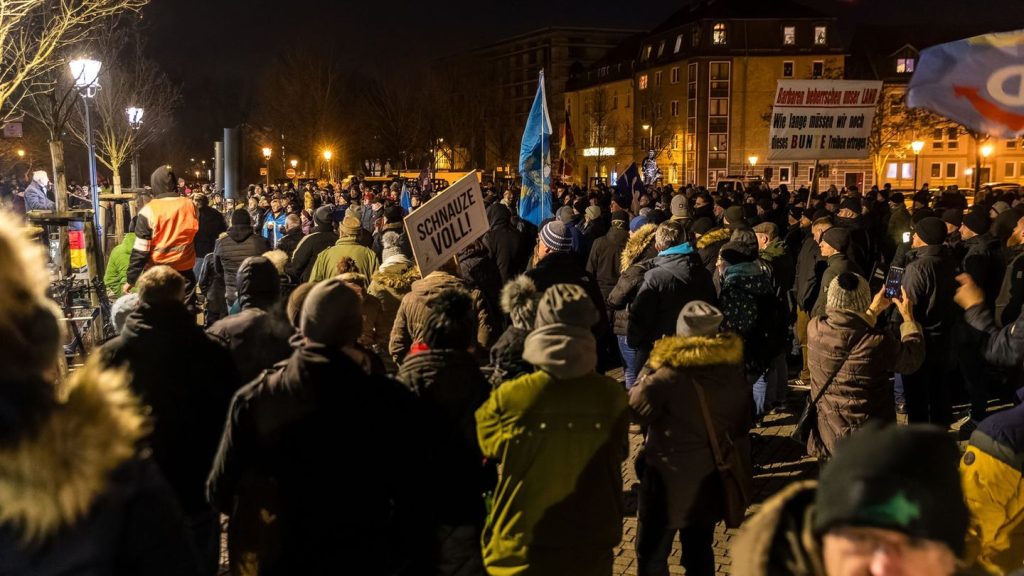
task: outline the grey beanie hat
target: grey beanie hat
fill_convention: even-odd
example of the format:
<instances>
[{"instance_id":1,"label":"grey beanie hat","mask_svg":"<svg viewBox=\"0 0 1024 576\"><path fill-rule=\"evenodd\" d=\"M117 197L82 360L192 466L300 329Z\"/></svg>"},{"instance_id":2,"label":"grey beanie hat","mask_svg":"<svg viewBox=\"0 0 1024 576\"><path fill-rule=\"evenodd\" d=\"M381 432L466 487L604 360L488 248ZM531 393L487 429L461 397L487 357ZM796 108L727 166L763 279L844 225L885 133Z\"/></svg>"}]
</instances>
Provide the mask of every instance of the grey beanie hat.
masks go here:
<instances>
[{"instance_id":1,"label":"grey beanie hat","mask_svg":"<svg viewBox=\"0 0 1024 576\"><path fill-rule=\"evenodd\" d=\"M828 309L845 310L860 313L866 312L871 302L871 292L867 281L862 277L854 273L846 272L833 279L828 288L826 303Z\"/></svg>"},{"instance_id":2,"label":"grey beanie hat","mask_svg":"<svg viewBox=\"0 0 1024 576\"><path fill-rule=\"evenodd\" d=\"M361 302L359 296L339 278L331 278L318 284L311 289L303 304L300 325L301 333L312 342L333 347L337 347L354 343L362 331L362 317Z\"/></svg>"},{"instance_id":3,"label":"grey beanie hat","mask_svg":"<svg viewBox=\"0 0 1024 576\"><path fill-rule=\"evenodd\" d=\"M135 311L139 305L139 297L137 293L130 293L120 297L112 304L111 308L112 324L116 332L120 333L129 315Z\"/></svg>"},{"instance_id":4,"label":"grey beanie hat","mask_svg":"<svg viewBox=\"0 0 1024 576\"><path fill-rule=\"evenodd\" d=\"M540 241L550 250L556 252L568 252L572 250L572 236L566 225L559 220L553 220L543 227L540 232Z\"/></svg>"},{"instance_id":5,"label":"grey beanie hat","mask_svg":"<svg viewBox=\"0 0 1024 576\"><path fill-rule=\"evenodd\" d=\"M383 234L381 238L383 248L382 251L382 259L385 260L391 257L402 256L404 255L400 246L400 237L398 233L392 231L388 231Z\"/></svg>"},{"instance_id":6,"label":"grey beanie hat","mask_svg":"<svg viewBox=\"0 0 1024 576\"><path fill-rule=\"evenodd\" d=\"M685 305L678 316L676 327L677 335L686 337L701 336L708 336L717 334L724 317L720 310L704 301L694 300Z\"/></svg>"},{"instance_id":7,"label":"grey beanie hat","mask_svg":"<svg viewBox=\"0 0 1024 576\"><path fill-rule=\"evenodd\" d=\"M558 220L564 223L568 223L572 221L574 216L572 207L567 205L559 208L556 213L556 216Z\"/></svg>"},{"instance_id":8,"label":"grey beanie hat","mask_svg":"<svg viewBox=\"0 0 1024 576\"><path fill-rule=\"evenodd\" d=\"M587 207L585 211L585 219L589 221L590 220L594 220L600 217L602 212L599 206L592 205Z\"/></svg>"},{"instance_id":9,"label":"grey beanie hat","mask_svg":"<svg viewBox=\"0 0 1024 576\"><path fill-rule=\"evenodd\" d=\"M524 274L512 279L502 288L500 302L503 311L510 316L512 323L516 328L529 330L533 328L540 296L532 279Z\"/></svg>"},{"instance_id":10,"label":"grey beanie hat","mask_svg":"<svg viewBox=\"0 0 1024 576\"><path fill-rule=\"evenodd\" d=\"M583 288L574 284L555 284L546 290L538 303L535 324L535 328L540 328L554 324L565 324L585 328L590 328L599 321L599 314L592 300Z\"/></svg>"}]
</instances>

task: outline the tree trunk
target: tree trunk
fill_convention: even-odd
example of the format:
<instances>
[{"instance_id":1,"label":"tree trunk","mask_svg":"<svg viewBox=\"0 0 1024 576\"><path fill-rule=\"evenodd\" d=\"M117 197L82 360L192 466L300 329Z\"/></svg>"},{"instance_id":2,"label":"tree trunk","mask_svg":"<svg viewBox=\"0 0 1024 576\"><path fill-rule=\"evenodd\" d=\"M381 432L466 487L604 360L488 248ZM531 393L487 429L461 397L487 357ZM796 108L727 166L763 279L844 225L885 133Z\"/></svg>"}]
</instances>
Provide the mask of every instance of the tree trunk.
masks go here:
<instances>
[{"instance_id":1,"label":"tree trunk","mask_svg":"<svg viewBox=\"0 0 1024 576\"><path fill-rule=\"evenodd\" d=\"M54 189L55 211L59 213L66 213L69 209L65 169L63 142L59 140L49 141L52 166ZM56 256L57 264L63 278L70 274L70 252L67 228L60 228L59 241L59 246Z\"/></svg>"},{"instance_id":2,"label":"tree trunk","mask_svg":"<svg viewBox=\"0 0 1024 576\"><path fill-rule=\"evenodd\" d=\"M121 177L119 169L112 169L112 189L113 194L121 194L122 186L121 181Z\"/></svg>"}]
</instances>

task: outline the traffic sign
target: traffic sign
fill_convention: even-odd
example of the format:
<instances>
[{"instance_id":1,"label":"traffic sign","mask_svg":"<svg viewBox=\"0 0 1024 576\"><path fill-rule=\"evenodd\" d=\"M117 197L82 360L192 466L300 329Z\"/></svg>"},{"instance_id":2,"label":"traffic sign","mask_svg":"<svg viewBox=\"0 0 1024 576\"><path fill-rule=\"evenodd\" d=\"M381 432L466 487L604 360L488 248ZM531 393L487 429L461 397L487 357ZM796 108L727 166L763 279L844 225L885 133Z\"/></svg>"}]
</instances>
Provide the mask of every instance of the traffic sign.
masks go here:
<instances>
[{"instance_id":1,"label":"traffic sign","mask_svg":"<svg viewBox=\"0 0 1024 576\"><path fill-rule=\"evenodd\" d=\"M268 174L268 168L264 167L261 167L259 173L260 176L267 176Z\"/></svg>"},{"instance_id":2,"label":"traffic sign","mask_svg":"<svg viewBox=\"0 0 1024 576\"><path fill-rule=\"evenodd\" d=\"M286 177L290 179L294 179L296 177L297 173L295 169L291 168L290 168L286 170Z\"/></svg>"}]
</instances>

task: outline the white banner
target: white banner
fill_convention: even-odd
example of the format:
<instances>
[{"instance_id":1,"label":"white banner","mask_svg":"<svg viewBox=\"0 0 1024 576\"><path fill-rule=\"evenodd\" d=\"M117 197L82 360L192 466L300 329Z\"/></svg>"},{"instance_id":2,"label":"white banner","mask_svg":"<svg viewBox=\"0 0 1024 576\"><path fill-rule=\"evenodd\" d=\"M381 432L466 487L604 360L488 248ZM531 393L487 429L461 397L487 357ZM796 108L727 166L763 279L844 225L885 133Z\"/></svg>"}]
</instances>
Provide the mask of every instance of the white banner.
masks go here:
<instances>
[{"instance_id":1,"label":"white banner","mask_svg":"<svg viewBox=\"0 0 1024 576\"><path fill-rule=\"evenodd\" d=\"M868 157L868 143L877 103L881 95L882 81L813 80L779 80L771 115L768 160L863 159Z\"/></svg>"},{"instance_id":2,"label":"white banner","mask_svg":"<svg viewBox=\"0 0 1024 576\"><path fill-rule=\"evenodd\" d=\"M485 234L489 227L482 193L477 173L473 171L444 190L405 218L404 223L417 264L423 277L435 270L461 250Z\"/></svg>"}]
</instances>

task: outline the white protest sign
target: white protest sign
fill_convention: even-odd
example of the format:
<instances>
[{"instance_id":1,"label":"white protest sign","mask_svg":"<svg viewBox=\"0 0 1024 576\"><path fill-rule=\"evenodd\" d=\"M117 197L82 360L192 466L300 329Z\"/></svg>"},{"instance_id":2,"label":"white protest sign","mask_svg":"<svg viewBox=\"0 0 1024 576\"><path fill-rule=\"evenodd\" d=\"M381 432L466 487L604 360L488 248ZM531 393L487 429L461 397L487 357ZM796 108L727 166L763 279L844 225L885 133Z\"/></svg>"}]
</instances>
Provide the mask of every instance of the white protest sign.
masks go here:
<instances>
[{"instance_id":1,"label":"white protest sign","mask_svg":"<svg viewBox=\"0 0 1024 576\"><path fill-rule=\"evenodd\" d=\"M435 270L457 253L485 234L489 226L478 176L475 170L453 184L406 217L404 223L417 264L423 277Z\"/></svg>"},{"instance_id":2,"label":"white protest sign","mask_svg":"<svg viewBox=\"0 0 1024 576\"><path fill-rule=\"evenodd\" d=\"M868 143L877 103L881 95L882 81L816 80L780 80L774 97L770 128L768 160L862 159L868 157Z\"/></svg>"}]
</instances>

